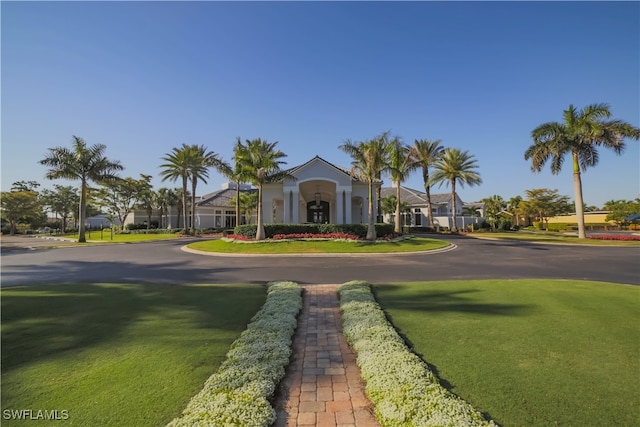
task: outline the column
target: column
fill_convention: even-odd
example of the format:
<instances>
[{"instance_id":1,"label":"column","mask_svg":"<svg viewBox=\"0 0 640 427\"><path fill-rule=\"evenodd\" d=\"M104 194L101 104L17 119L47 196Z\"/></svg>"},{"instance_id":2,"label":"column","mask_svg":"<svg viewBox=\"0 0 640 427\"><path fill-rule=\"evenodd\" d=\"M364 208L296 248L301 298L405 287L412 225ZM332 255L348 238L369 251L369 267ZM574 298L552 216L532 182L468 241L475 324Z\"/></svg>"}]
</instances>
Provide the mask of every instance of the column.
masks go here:
<instances>
[{"instance_id":1,"label":"column","mask_svg":"<svg viewBox=\"0 0 640 427\"><path fill-rule=\"evenodd\" d=\"M344 224L345 217L344 214L344 191L338 191L337 190L335 199L336 201L336 207L335 211L336 211L335 223L338 224Z\"/></svg>"},{"instance_id":2,"label":"column","mask_svg":"<svg viewBox=\"0 0 640 427\"><path fill-rule=\"evenodd\" d=\"M299 211L300 202L299 204L299 190L295 190L291 191L291 196L292 214L291 223L294 224L299 224L300 222Z\"/></svg>"},{"instance_id":3,"label":"column","mask_svg":"<svg viewBox=\"0 0 640 427\"><path fill-rule=\"evenodd\" d=\"M291 223L290 212L290 205L291 191L289 190L284 190L283 193L283 199L284 203L283 206L284 212L283 219L284 223Z\"/></svg>"},{"instance_id":4,"label":"column","mask_svg":"<svg viewBox=\"0 0 640 427\"><path fill-rule=\"evenodd\" d=\"M345 208L345 212L346 214L345 219L345 223L347 224L351 224L352 222L352 193L351 189L346 189L344 190Z\"/></svg>"}]
</instances>

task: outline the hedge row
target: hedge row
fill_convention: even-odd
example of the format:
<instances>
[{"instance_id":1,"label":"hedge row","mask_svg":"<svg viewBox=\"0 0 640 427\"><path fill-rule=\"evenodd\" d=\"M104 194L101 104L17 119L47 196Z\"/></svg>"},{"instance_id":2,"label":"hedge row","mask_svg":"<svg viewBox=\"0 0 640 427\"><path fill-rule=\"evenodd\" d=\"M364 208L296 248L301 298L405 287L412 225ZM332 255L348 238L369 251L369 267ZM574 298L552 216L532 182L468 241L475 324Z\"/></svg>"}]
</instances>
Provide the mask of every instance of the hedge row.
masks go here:
<instances>
[{"instance_id":1,"label":"hedge row","mask_svg":"<svg viewBox=\"0 0 640 427\"><path fill-rule=\"evenodd\" d=\"M247 328L233 344L224 361L216 373L207 380L202 391L191 399L182 416L173 420L167 427L202 426L268 426L275 422L276 414L268 399L273 396L276 386L284 376L291 352L291 338L297 326L297 316L302 307L301 287L293 282L276 282L269 284L267 300L261 309L253 318Z\"/></svg>"},{"instance_id":2,"label":"hedge row","mask_svg":"<svg viewBox=\"0 0 640 427\"><path fill-rule=\"evenodd\" d=\"M343 233L355 235L359 238L365 238L367 233L368 224L264 224L266 238L271 238L276 235L299 234L322 234ZM234 235L241 235L250 238L255 238L257 231L257 224L248 224L244 225L236 226L234 230ZM382 237L393 233L393 224L379 223L375 224L377 237Z\"/></svg>"},{"instance_id":3,"label":"hedge row","mask_svg":"<svg viewBox=\"0 0 640 427\"><path fill-rule=\"evenodd\" d=\"M373 296L369 285L365 282L355 281L343 284L339 289L344 335L357 354L357 363L361 369L362 378L366 381L366 394L374 405L377 418L383 426L495 426L495 422L485 420L482 415L469 404L442 387L435 376L421 359L407 348L405 343L388 321Z\"/></svg>"}]
</instances>

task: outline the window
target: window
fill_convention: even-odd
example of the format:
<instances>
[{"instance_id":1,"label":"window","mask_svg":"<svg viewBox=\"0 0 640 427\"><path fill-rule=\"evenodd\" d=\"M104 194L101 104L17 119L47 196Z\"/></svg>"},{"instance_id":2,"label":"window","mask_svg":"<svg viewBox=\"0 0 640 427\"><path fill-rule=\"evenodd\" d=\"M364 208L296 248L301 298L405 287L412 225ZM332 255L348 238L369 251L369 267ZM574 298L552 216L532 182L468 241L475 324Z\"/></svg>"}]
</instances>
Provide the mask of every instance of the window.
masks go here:
<instances>
[{"instance_id":1,"label":"window","mask_svg":"<svg viewBox=\"0 0 640 427\"><path fill-rule=\"evenodd\" d=\"M422 226L422 213L420 208L415 208L414 210L415 220L414 222L416 226Z\"/></svg>"}]
</instances>

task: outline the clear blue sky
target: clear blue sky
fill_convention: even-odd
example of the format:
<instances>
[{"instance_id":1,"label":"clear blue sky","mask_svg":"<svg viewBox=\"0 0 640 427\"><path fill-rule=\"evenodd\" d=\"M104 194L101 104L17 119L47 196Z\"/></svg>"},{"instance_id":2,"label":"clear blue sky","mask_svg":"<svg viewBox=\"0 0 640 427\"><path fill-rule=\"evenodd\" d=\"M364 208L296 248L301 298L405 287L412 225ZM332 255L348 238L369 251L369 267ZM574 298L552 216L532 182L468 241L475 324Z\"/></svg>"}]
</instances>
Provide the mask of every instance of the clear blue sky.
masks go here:
<instances>
[{"instance_id":1,"label":"clear blue sky","mask_svg":"<svg viewBox=\"0 0 640 427\"><path fill-rule=\"evenodd\" d=\"M640 4L636 2L466 2L454 3L426 2L386 3L293 2L1 2L2 35L2 189L7 191L15 180L37 180L46 188L59 183L45 180L46 169L38 164L50 147L70 145L72 135L82 136L89 144L107 144L107 157L120 160L126 168L121 176L158 175L162 156L181 143L204 144L230 161L235 138L279 141L278 147L288 155L288 166L296 166L317 154L335 164L349 166L351 159L337 148L345 139L364 140L388 130L412 144L415 138L441 139L444 145L469 151L476 156L483 185L459 190L463 200L471 202L497 193L506 199L533 188L556 188L573 199L571 169L567 165L558 177L551 174L548 167L540 174L532 173L522 154L532 142L529 132L546 121L562 121L562 112L572 103L580 108L595 102L609 102L615 118L640 126ZM640 143L629 140L623 156L601 150L600 164L583 175L585 203L600 206L609 199L632 199L640 195ZM199 194L218 189L224 178L212 171L208 185L200 185ZM417 173L405 185L421 190L422 181ZM179 185L154 178L154 187ZM433 192L450 191L445 185Z\"/></svg>"}]
</instances>

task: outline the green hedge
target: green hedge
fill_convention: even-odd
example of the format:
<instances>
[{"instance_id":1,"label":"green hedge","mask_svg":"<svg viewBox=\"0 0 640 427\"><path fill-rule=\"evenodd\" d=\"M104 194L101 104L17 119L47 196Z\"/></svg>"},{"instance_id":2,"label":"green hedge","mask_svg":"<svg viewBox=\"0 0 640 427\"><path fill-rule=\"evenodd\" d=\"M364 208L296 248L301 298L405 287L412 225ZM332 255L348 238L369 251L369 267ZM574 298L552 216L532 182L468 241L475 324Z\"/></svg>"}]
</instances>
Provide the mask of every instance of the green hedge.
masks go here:
<instances>
[{"instance_id":1,"label":"green hedge","mask_svg":"<svg viewBox=\"0 0 640 427\"><path fill-rule=\"evenodd\" d=\"M266 238L271 238L277 234L288 234L311 233L319 234L342 233L352 234L362 238L366 237L368 226L367 224L264 224ZM255 238L257 231L257 224L249 224L245 225L236 226L233 234L245 236L248 238ZM375 225L377 237L382 237L393 233L393 224L379 223Z\"/></svg>"}]
</instances>

